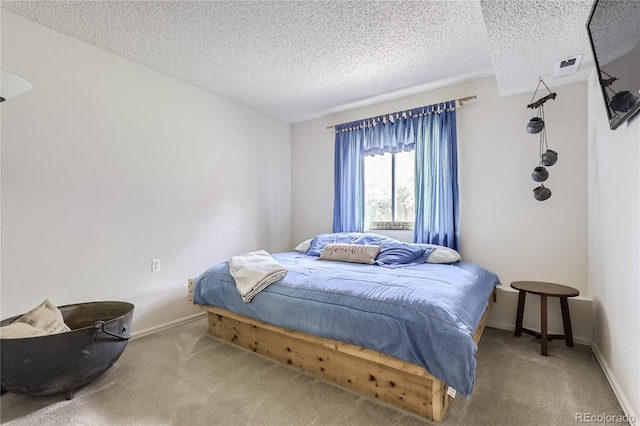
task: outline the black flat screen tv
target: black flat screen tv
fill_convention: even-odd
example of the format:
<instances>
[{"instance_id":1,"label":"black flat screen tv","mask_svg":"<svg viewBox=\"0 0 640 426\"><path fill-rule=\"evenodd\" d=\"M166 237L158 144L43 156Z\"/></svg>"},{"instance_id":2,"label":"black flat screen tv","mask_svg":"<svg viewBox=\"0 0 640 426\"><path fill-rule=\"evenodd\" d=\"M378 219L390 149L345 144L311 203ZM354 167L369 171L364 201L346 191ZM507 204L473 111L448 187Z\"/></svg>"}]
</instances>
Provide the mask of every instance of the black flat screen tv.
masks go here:
<instances>
[{"instance_id":1,"label":"black flat screen tv","mask_svg":"<svg viewBox=\"0 0 640 426\"><path fill-rule=\"evenodd\" d=\"M587 24L587 29L593 54L610 127L616 129L640 111L640 1L634 0L595 0Z\"/></svg>"}]
</instances>

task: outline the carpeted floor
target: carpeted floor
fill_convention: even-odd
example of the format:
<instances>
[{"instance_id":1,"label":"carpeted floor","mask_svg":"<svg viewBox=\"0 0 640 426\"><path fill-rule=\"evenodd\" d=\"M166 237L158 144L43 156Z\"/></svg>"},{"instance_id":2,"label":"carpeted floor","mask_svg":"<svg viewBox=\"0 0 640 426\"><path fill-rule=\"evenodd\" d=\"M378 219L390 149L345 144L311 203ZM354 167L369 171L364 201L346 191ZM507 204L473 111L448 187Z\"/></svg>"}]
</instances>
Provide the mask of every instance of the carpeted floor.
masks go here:
<instances>
[{"instance_id":1,"label":"carpeted floor","mask_svg":"<svg viewBox=\"0 0 640 426\"><path fill-rule=\"evenodd\" d=\"M0 417L2 424L13 425L252 425L424 425L433 423L311 377L208 336L205 331L205 320L201 319L152 335L130 341L120 360L109 370L90 384L79 390L70 402L63 395L31 397L7 393L0 398ZM530 336L514 337L512 332L487 328L476 355L478 365L474 393L468 401L459 396L451 404L442 425L575 425L577 413L624 415L591 349L583 344L570 349L561 341L550 342L548 357L541 357L539 341Z\"/></svg>"}]
</instances>

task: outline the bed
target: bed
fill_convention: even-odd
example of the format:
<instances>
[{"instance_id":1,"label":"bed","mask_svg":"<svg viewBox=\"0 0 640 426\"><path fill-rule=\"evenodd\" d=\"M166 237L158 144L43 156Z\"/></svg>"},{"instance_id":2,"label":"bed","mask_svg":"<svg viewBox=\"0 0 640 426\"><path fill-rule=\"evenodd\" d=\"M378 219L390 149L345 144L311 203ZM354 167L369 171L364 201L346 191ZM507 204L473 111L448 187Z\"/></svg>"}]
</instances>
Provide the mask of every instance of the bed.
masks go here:
<instances>
[{"instance_id":1,"label":"bed","mask_svg":"<svg viewBox=\"0 0 640 426\"><path fill-rule=\"evenodd\" d=\"M495 297L495 287L500 284L497 276L477 265L459 260L453 263L429 263L423 260L395 267L337 261L326 261L313 254L313 245L304 253L297 251L272 254L273 259L289 271L284 278L268 286L247 303L239 296L227 262L214 265L197 278L189 280L189 301L207 312L207 330L211 335L331 381L342 386L436 421L442 420L452 398L457 392L468 398L472 392L475 373L475 352Z\"/></svg>"}]
</instances>

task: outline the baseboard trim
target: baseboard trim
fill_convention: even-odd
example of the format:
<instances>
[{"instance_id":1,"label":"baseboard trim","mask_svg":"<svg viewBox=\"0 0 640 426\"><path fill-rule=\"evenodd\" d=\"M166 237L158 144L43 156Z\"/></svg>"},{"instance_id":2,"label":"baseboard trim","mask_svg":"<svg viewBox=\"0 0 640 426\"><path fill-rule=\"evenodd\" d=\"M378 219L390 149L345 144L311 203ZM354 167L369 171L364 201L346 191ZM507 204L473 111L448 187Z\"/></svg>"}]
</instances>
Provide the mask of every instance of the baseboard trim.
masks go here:
<instances>
[{"instance_id":1,"label":"baseboard trim","mask_svg":"<svg viewBox=\"0 0 640 426\"><path fill-rule=\"evenodd\" d=\"M603 355L594 342L592 342L591 345L592 350L602 369L613 391L625 414L629 419L629 424L632 426L639 426L637 413L635 413L624 392L621 388L613 372L608 365Z\"/></svg>"},{"instance_id":2,"label":"baseboard trim","mask_svg":"<svg viewBox=\"0 0 640 426\"><path fill-rule=\"evenodd\" d=\"M503 330L510 331L515 331L515 326L511 323L506 323L491 321L487 321L487 327L490 327ZM581 344L589 346L592 344L592 340L582 337L574 335L573 339L575 343ZM540 331L536 329L532 329L535 331ZM559 330L558 333L562 333Z\"/></svg>"},{"instance_id":3,"label":"baseboard trim","mask_svg":"<svg viewBox=\"0 0 640 426\"><path fill-rule=\"evenodd\" d=\"M132 340L148 335L152 334L171 328L191 322L205 317L207 312L199 312L199 313L182 318L181 318L151 327L138 331L131 333L131 340Z\"/></svg>"},{"instance_id":4,"label":"baseboard trim","mask_svg":"<svg viewBox=\"0 0 640 426\"><path fill-rule=\"evenodd\" d=\"M509 323L498 322L494 321L488 321L487 323L487 327L488 327L509 331L514 331L515 329L514 325Z\"/></svg>"}]
</instances>

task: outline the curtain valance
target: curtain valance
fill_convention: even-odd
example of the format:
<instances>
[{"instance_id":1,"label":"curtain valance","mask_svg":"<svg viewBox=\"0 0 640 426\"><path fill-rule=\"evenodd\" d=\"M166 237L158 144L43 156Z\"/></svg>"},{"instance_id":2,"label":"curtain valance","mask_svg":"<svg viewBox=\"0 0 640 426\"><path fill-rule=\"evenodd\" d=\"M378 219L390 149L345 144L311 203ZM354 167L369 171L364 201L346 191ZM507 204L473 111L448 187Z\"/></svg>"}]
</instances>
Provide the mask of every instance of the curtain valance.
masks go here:
<instances>
[{"instance_id":1,"label":"curtain valance","mask_svg":"<svg viewBox=\"0 0 640 426\"><path fill-rule=\"evenodd\" d=\"M347 123L340 124L335 126L336 134L348 132L357 132L361 133L362 149L362 155L382 155L386 153L394 153L413 150L416 148L417 132L421 130L423 117L454 111L455 107L455 100L442 103L415 108L405 111L396 112Z\"/></svg>"}]
</instances>

